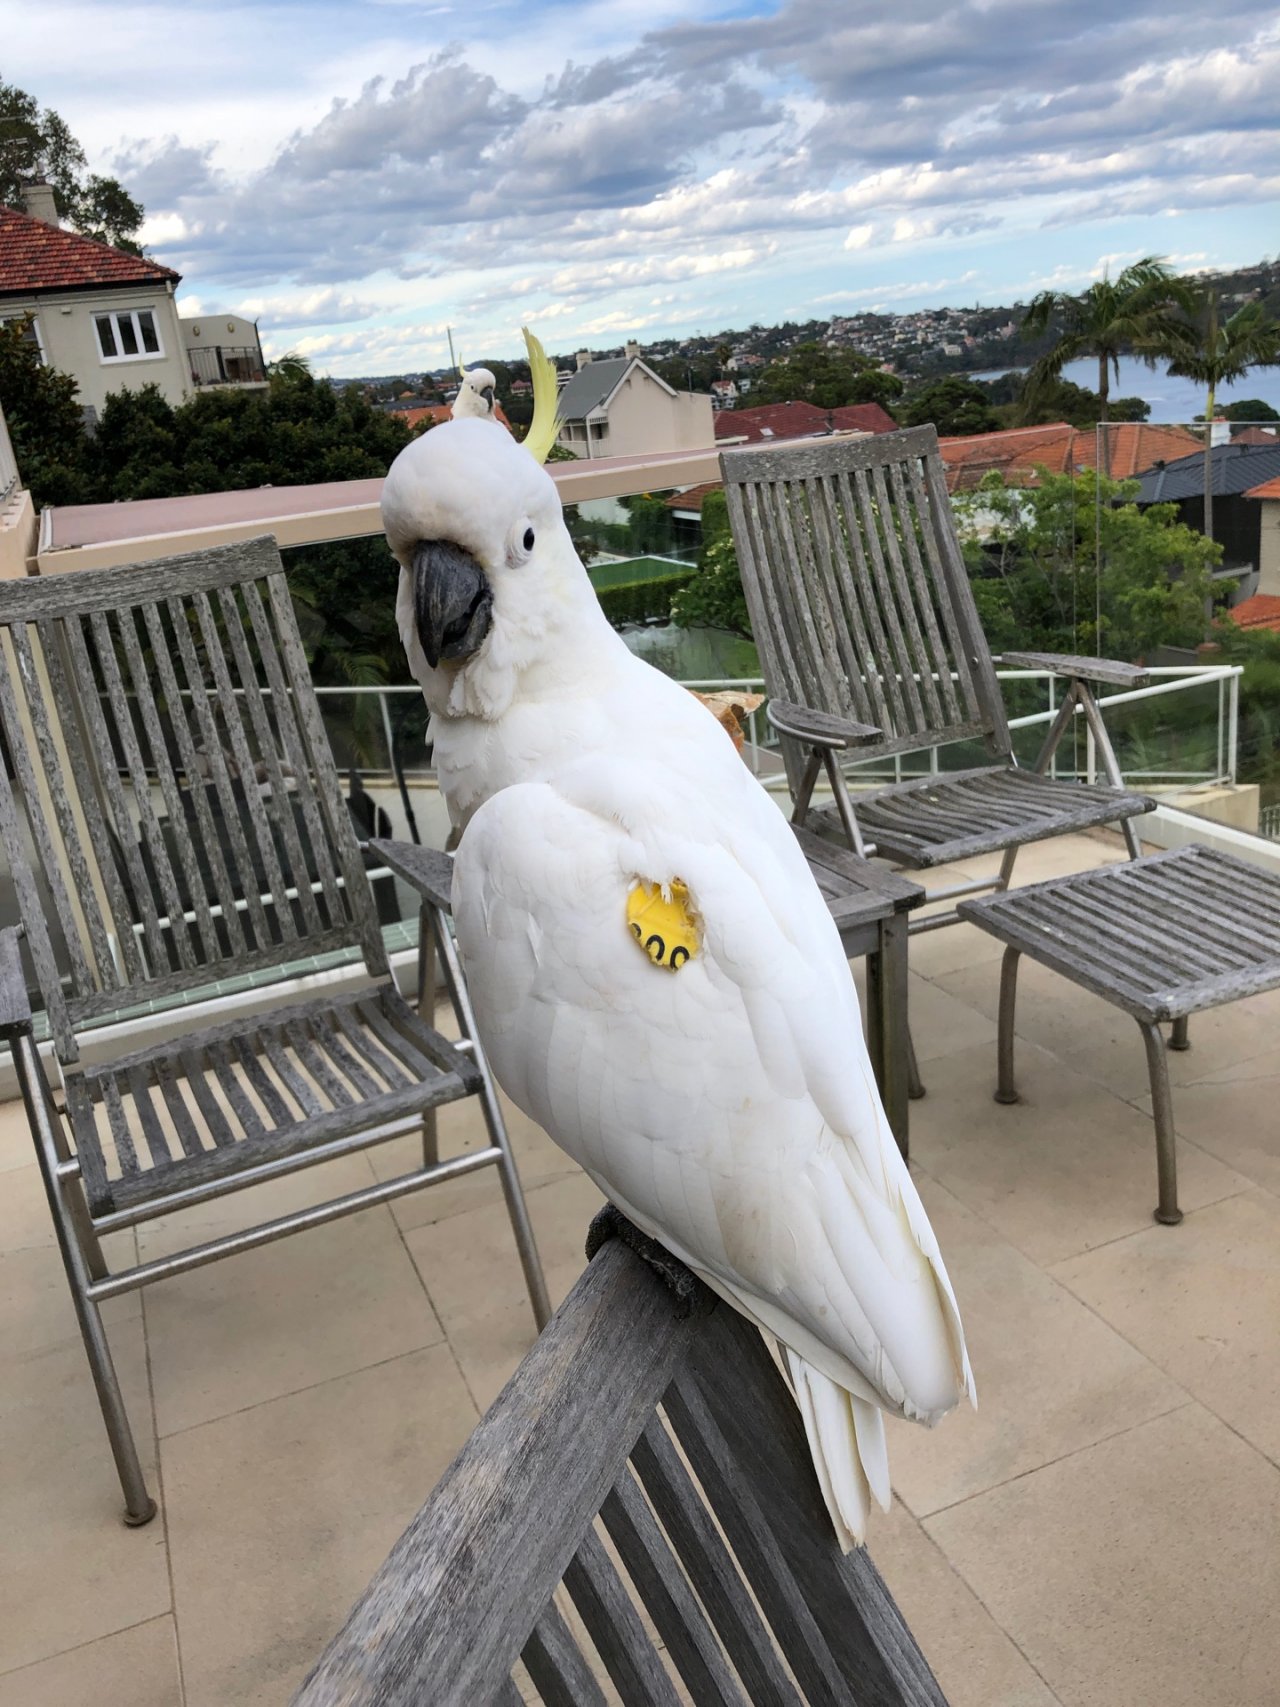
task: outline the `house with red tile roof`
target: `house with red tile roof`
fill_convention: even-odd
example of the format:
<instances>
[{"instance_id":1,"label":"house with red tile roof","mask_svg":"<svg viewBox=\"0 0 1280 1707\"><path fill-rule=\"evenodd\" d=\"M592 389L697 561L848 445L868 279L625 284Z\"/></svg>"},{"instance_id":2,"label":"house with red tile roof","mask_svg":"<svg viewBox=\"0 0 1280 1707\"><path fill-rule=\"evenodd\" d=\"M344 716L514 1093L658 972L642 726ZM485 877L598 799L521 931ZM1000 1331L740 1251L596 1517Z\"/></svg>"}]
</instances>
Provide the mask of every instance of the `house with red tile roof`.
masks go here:
<instances>
[{"instance_id":1,"label":"house with red tile roof","mask_svg":"<svg viewBox=\"0 0 1280 1707\"><path fill-rule=\"evenodd\" d=\"M1077 429L1064 422L940 440L940 449L946 472L948 489L953 492L973 490L989 472L999 473L1008 485L1034 485L1041 466L1053 473L1078 473L1098 467L1100 435L1093 429ZM1139 423L1115 423L1106 428L1108 472L1113 479L1133 479L1161 463L1180 459L1202 448L1200 439L1186 428Z\"/></svg>"},{"instance_id":2,"label":"house with red tile roof","mask_svg":"<svg viewBox=\"0 0 1280 1707\"><path fill-rule=\"evenodd\" d=\"M1260 521L1258 537L1258 580L1255 598L1270 598L1273 605L1280 609L1280 477L1275 477L1256 485L1244 492L1245 499L1257 503L1260 509ZM1231 613L1238 622L1241 605ZM1280 622L1273 624L1269 622L1264 625L1280 627Z\"/></svg>"},{"instance_id":3,"label":"house with red tile roof","mask_svg":"<svg viewBox=\"0 0 1280 1707\"><path fill-rule=\"evenodd\" d=\"M1230 620L1243 630L1262 630L1280 633L1280 595L1258 593L1240 602L1229 611Z\"/></svg>"},{"instance_id":4,"label":"house with red tile roof","mask_svg":"<svg viewBox=\"0 0 1280 1707\"><path fill-rule=\"evenodd\" d=\"M99 412L110 393L155 384L172 404L182 403L198 387L210 385L262 386L267 380L255 323L234 315L211 315L180 321L174 294L182 276L169 267L61 228L48 185L32 185L27 188L25 211L0 206L0 319L23 318L46 363L75 377L82 406Z\"/></svg>"},{"instance_id":5,"label":"house with red tile roof","mask_svg":"<svg viewBox=\"0 0 1280 1707\"><path fill-rule=\"evenodd\" d=\"M861 404L826 410L805 400L717 411L714 417L715 442L718 448L800 439L839 433L882 433L896 430L897 422L878 404Z\"/></svg>"}]
</instances>

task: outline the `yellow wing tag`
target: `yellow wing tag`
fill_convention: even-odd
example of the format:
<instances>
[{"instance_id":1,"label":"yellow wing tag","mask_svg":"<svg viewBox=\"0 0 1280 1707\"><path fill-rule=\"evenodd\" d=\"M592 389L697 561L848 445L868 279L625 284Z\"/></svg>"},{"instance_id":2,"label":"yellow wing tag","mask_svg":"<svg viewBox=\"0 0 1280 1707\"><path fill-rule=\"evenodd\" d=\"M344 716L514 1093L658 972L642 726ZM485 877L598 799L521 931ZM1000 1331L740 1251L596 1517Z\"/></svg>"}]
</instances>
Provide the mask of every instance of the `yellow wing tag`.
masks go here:
<instances>
[{"instance_id":1,"label":"yellow wing tag","mask_svg":"<svg viewBox=\"0 0 1280 1707\"><path fill-rule=\"evenodd\" d=\"M664 898L663 887L640 882L627 896L626 915L629 928L634 938L654 963L676 972L699 953L701 942L700 932L691 906L687 887L677 879L667 886L669 898Z\"/></svg>"}]
</instances>

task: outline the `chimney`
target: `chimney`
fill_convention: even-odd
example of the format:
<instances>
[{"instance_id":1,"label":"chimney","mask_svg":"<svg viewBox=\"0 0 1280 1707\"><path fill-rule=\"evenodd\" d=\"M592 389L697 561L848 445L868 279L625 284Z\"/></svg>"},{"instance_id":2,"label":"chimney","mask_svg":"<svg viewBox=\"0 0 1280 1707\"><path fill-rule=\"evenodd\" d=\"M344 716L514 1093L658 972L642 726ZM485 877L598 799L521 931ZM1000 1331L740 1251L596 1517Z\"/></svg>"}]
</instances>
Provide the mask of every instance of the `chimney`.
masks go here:
<instances>
[{"instance_id":1,"label":"chimney","mask_svg":"<svg viewBox=\"0 0 1280 1707\"><path fill-rule=\"evenodd\" d=\"M591 362L591 358L590 351L584 348L576 352L576 365L578 372Z\"/></svg>"},{"instance_id":2,"label":"chimney","mask_svg":"<svg viewBox=\"0 0 1280 1707\"><path fill-rule=\"evenodd\" d=\"M44 182L36 182L25 186L22 193L24 207L27 214L56 229L61 226L56 207L54 187Z\"/></svg>"},{"instance_id":3,"label":"chimney","mask_svg":"<svg viewBox=\"0 0 1280 1707\"><path fill-rule=\"evenodd\" d=\"M641 354L640 345L634 341L627 341L624 347L624 352L627 359L639 359Z\"/></svg>"}]
</instances>

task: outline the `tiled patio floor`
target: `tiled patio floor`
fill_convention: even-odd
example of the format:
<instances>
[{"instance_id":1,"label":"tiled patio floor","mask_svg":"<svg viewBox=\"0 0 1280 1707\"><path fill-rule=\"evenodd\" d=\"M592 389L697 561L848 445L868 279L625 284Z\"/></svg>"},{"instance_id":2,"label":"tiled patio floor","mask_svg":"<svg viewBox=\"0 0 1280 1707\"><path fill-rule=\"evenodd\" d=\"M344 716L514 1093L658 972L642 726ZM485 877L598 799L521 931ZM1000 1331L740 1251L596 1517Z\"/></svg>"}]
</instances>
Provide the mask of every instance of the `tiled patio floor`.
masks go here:
<instances>
[{"instance_id":1,"label":"tiled patio floor","mask_svg":"<svg viewBox=\"0 0 1280 1707\"><path fill-rule=\"evenodd\" d=\"M1184 1225L1154 1226L1154 1150L1140 1037L1123 1015L1028 964L1022 973L1019 1107L992 1103L998 946L963 926L913 942L913 1023L929 1097L913 1107L913 1162L963 1308L983 1406L930 1432L892 1427L895 1511L873 1529L872 1551L956 1707L1263 1707L1280 1697L1280 993L1193 1021L1191 1052L1172 1057ZM529 1343L533 1330L495 1175L490 1171L153 1287L109 1307L110 1333L163 1514L140 1532L119 1524L118 1492L18 1104L0 1111L0 1707L237 1707L283 1703ZM597 1193L540 1132L513 1114L512 1127L553 1296L572 1284ZM265 1189L255 1202L298 1203L395 1165L387 1152ZM1022 856L1022 881L1114 857L1106 838L1071 837ZM227 1198L187 1218L208 1228L248 1217ZM176 1227L154 1222L139 1237L148 1257L176 1239ZM472 1116L447 1112L445 1143L466 1143Z\"/></svg>"}]
</instances>

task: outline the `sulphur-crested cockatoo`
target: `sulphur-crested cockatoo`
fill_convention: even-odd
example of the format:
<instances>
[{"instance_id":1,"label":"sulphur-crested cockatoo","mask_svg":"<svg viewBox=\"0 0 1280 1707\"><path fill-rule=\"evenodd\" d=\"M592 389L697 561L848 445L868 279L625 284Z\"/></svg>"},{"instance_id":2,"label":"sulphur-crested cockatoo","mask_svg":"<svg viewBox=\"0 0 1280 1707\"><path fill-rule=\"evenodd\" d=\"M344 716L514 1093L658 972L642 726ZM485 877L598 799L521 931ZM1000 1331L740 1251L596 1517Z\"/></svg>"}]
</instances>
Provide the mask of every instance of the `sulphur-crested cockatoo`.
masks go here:
<instances>
[{"instance_id":1,"label":"sulphur-crested cockatoo","mask_svg":"<svg viewBox=\"0 0 1280 1707\"><path fill-rule=\"evenodd\" d=\"M751 775L721 727L689 693L633 656L606 620L567 533L555 484L515 440L465 419L444 424L402 450L384 485L383 524L401 568L397 615L411 665L430 707L439 780L461 837L454 868L454 917L482 1039L499 1084L577 1161L619 1209L782 1346L836 1534L846 1548L864 1537L872 1497L887 1508L890 1490L882 1411L933 1423L973 1389L957 1307L932 1230L887 1125L862 1039L856 994L835 926L783 815Z\"/></svg>"},{"instance_id":2,"label":"sulphur-crested cockatoo","mask_svg":"<svg viewBox=\"0 0 1280 1707\"><path fill-rule=\"evenodd\" d=\"M492 371L486 368L478 367L462 373L458 392L451 406L453 419L473 417L493 419L495 410L496 378Z\"/></svg>"}]
</instances>

